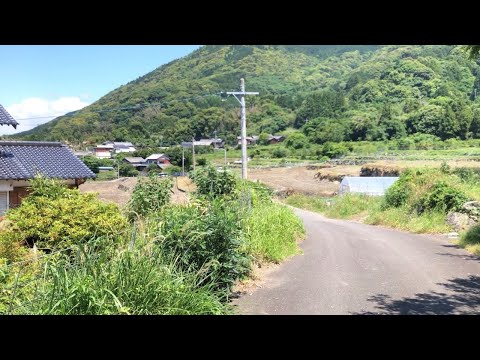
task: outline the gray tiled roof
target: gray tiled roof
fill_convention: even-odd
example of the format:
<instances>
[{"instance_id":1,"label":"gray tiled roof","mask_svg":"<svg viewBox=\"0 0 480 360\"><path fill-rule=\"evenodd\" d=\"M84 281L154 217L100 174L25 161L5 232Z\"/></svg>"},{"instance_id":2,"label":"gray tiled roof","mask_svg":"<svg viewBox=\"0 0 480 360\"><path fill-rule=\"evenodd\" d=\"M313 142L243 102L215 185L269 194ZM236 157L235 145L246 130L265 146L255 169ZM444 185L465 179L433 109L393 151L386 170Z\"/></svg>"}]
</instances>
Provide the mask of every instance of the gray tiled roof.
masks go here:
<instances>
[{"instance_id":1,"label":"gray tiled roof","mask_svg":"<svg viewBox=\"0 0 480 360\"><path fill-rule=\"evenodd\" d=\"M36 173L41 173L50 178L71 179L90 178L94 178L95 174L78 158L77 158L69 148L57 142L37 142L15 141L0 141L0 179L15 180L35 178Z\"/></svg>"},{"instance_id":2,"label":"gray tiled roof","mask_svg":"<svg viewBox=\"0 0 480 360\"><path fill-rule=\"evenodd\" d=\"M18 123L5 109L1 104L0 106L0 125L9 125L13 126L16 130L16 126L18 125Z\"/></svg>"}]
</instances>

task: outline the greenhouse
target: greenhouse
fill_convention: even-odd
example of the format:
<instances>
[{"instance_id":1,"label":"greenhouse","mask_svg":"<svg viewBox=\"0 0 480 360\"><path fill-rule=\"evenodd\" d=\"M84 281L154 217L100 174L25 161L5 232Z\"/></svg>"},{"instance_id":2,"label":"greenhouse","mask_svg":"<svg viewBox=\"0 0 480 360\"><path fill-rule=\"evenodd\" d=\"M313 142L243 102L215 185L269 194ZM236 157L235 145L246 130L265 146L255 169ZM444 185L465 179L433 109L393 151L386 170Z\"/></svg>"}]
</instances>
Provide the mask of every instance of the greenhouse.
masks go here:
<instances>
[{"instance_id":1,"label":"greenhouse","mask_svg":"<svg viewBox=\"0 0 480 360\"><path fill-rule=\"evenodd\" d=\"M345 176L340 184L339 195L342 195L346 193L353 193L369 195L376 196L382 196L385 192L399 177L351 177Z\"/></svg>"}]
</instances>

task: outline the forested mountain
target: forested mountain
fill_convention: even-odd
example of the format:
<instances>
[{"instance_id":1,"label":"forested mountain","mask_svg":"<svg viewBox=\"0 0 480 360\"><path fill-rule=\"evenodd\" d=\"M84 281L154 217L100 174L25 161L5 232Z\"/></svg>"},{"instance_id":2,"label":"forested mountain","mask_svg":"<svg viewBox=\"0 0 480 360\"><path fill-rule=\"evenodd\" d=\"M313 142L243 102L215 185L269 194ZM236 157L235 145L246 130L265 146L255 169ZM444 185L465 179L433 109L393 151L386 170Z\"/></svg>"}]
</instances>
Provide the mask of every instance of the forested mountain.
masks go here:
<instances>
[{"instance_id":1,"label":"forested mountain","mask_svg":"<svg viewBox=\"0 0 480 360\"><path fill-rule=\"evenodd\" d=\"M442 139L480 137L480 100L473 98L480 82L480 63L468 59L462 47L431 45L385 46L365 45L225 46L203 46L189 55L165 65L109 93L93 104L79 111L61 117L15 137L33 140L59 140L77 144L83 141L94 143L106 140L129 141L148 145L173 144L193 138L211 137L216 129L218 136L233 141L239 132L239 105L233 97L221 100L220 91L239 90L239 78L245 77L247 91L259 91L261 95L247 98L248 134L278 133L294 127L302 132L313 142L352 140L378 140L396 138L419 132L437 136Z\"/></svg>"}]
</instances>

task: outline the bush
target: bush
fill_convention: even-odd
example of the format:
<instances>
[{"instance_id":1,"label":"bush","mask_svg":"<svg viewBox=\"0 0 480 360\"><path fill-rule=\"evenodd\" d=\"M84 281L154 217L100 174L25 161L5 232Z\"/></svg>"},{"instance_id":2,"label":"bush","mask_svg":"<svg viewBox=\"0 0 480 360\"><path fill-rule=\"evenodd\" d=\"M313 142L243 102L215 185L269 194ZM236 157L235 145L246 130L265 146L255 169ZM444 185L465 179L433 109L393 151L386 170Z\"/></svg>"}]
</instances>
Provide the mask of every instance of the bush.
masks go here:
<instances>
[{"instance_id":1,"label":"bush","mask_svg":"<svg viewBox=\"0 0 480 360\"><path fill-rule=\"evenodd\" d=\"M119 167L119 172L120 176L129 177L134 177L138 175L138 173L137 169L133 166L129 164L125 163L122 162Z\"/></svg>"},{"instance_id":2,"label":"bush","mask_svg":"<svg viewBox=\"0 0 480 360\"><path fill-rule=\"evenodd\" d=\"M289 155L287 149L281 147L277 147L279 148L274 149L272 153L272 157L275 158L284 158Z\"/></svg>"},{"instance_id":3,"label":"bush","mask_svg":"<svg viewBox=\"0 0 480 360\"><path fill-rule=\"evenodd\" d=\"M32 194L23 200L22 204L18 207L10 210L7 214L7 227L3 236L3 241L8 241L12 243L21 242L26 242L31 245L35 242L39 248L46 248L52 250L66 248L89 240L94 237L103 237L114 240L126 230L126 221L115 204L107 204L97 199L96 194L89 193L81 194L78 189L67 189L54 181L38 177L32 183Z\"/></svg>"},{"instance_id":4,"label":"bush","mask_svg":"<svg viewBox=\"0 0 480 360\"><path fill-rule=\"evenodd\" d=\"M142 216L146 216L148 214L157 212L170 201L172 191L173 183L170 179L160 178L153 173L146 178L140 179L133 190L131 199L128 204L130 218L134 218L135 214Z\"/></svg>"},{"instance_id":5,"label":"bush","mask_svg":"<svg viewBox=\"0 0 480 360\"><path fill-rule=\"evenodd\" d=\"M175 173L180 173L182 172L182 168L178 166L172 165L168 166L167 166L164 171L166 174L173 175Z\"/></svg>"},{"instance_id":6,"label":"bush","mask_svg":"<svg viewBox=\"0 0 480 360\"><path fill-rule=\"evenodd\" d=\"M224 170L220 171L212 166L206 166L206 167L198 169L191 175L191 177L197 187L197 194L211 198L227 195L232 195L235 191L237 182L235 176L231 172Z\"/></svg>"},{"instance_id":7,"label":"bush","mask_svg":"<svg viewBox=\"0 0 480 360\"><path fill-rule=\"evenodd\" d=\"M426 193L420 198L417 204L419 214L426 210L438 210L446 213L451 210L455 211L459 210L462 205L470 199L462 192L450 186L444 182L438 182Z\"/></svg>"},{"instance_id":8,"label":"bush","mask_svg":"<svg viewBox=\"0 0 480 360\"><path fill-rule=\"evenodd\" d=\"M477 225L472 227L465 233L462 236L459 244L462 246L471 245L475 245L480 244L480 225Z\"/></svg>"},{"instance_id":9,"label":"bush","mask_svg":"<svg viewBox=\"0 0 480 360\"><path fill-rule=\"evenodd\" d=\"M203 271L205 275L203 283L212 283L217 290L225 291L224 296L228 293L234 282L248 274L250 267L250 259L242 249L243 239L237 208L232 204L226 202L222 199L215 199L209 205L196 204L185 206L176 206L165 208L162 212L158 237L161 238L160 245L172 258L178 259L177 263L182 269L196 272Z\"/></svg>"},{"instance_id":10,"label":"bush","mask_svg":"<svg viewBox=\"0 0 480 360\"><path fill-rule=\"evenodd\" d=\"M402 206L406 203L409 198L411 192L408 183L409 178L408 174L404 175L402 174L399 179L386 190L383 204L382 208L394 207L398 207Z\"/></svg>"},{"instance_id":11,"label":"bush","mask_svg":"<svg viewBox=\"0 0 480 360\"><path fill-rule=\"evenodd\" d=\"M197 165L200 166L205 166L207 164L207 160L204 158L198 158L197 161Z\"/></svg>"}]
</instances>

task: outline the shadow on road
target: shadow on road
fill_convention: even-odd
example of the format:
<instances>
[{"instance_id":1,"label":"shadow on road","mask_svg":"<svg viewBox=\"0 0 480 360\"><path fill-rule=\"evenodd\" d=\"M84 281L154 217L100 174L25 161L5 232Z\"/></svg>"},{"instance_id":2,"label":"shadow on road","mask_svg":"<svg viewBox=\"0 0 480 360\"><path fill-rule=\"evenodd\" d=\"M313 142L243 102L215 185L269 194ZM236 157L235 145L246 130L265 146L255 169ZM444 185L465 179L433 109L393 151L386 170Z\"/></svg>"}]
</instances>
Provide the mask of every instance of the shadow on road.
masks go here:
<instances>
[{"instance_id":1,"label":"shadow on road","mask_svg":"<svg viewBox=\"0 0 480 360\"><path fill-rule=\"evenodd\" d=\"M391 299L388 295L380 294L373 296L367 300L375 303L375 307L379 311L357 312L352 314L359 315L375 315L379 314L402 315L424 315L447 314L480 314L480 276L470 276L467 278L457 278L449 280L445 283L438 283L450 293L436 292L417 294L413 297L397 300Z\"/></svg>"}]
</instances>

